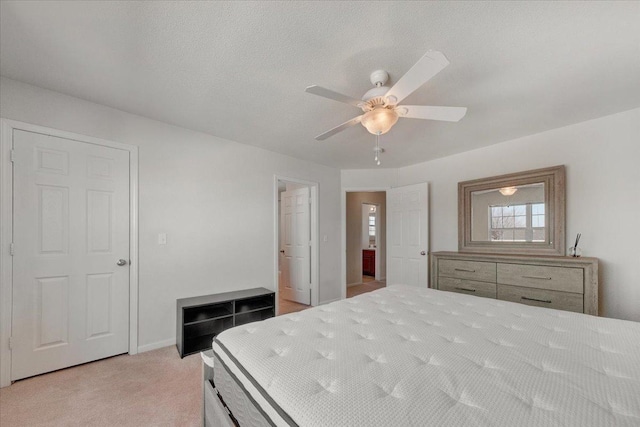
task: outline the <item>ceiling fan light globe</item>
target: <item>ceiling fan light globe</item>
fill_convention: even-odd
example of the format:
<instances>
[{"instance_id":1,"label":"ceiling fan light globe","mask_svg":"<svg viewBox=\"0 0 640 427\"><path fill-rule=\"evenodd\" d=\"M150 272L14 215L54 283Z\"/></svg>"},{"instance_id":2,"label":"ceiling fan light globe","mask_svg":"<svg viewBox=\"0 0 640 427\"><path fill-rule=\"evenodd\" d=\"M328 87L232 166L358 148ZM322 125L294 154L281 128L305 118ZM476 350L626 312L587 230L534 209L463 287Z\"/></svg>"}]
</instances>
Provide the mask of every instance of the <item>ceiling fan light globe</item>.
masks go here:
<instances>
[{"instance_id":1,"label":"ceiling fan light globe","mask_svg":"<svg viewBox=\"0 0 640 427\"><path fill-rule=\"evenodd\" d=\"M514 194L517 190L517 188L513 186L509 186L511 187L504 187L499 189L499 192L504 196L510 196Z\"/></svg>"},{"instance_id":2,"label":"ceiling fan light globe","mask_svg":"<svg viewBox=\"0 0 640 427\"><path fill-rule=\"evenodd\" d=\"M380 135L388 132L398 120L398 115L394 110L380 107L365 113L362 118L361 123L369 132L375 135Z\"/></svg>"}]
</instances>

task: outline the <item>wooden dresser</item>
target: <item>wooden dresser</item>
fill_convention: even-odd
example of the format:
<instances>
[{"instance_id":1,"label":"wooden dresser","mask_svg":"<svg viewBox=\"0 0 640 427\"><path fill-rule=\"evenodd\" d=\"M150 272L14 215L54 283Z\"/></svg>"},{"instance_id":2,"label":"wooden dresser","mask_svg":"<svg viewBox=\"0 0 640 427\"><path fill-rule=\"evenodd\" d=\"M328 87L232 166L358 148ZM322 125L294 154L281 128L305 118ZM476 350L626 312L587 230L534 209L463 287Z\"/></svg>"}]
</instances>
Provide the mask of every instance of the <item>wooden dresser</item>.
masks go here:
<instances>
[{"instance_id":1,"label":"wooden dresser","mask_svg":"<svg viewBox=\"0 0 640 427\"><path fill-rule=\"evenodd\" d=\"M362 252L362 257L363 263L362 270L364 275L375 276L375 264L376 250L370 250L364 249Z\"/></svg>"},{"instance_id":2,"label":"wooden dresser","mask_svg":"<svg viewBox=\"0 0 640 427\"><path fill-rule=\"evenodd\" d=\"M453 252L436 252L432 254L431 288L533 305L594 315L598 315L598 259L585 257L574 258L570 257L559 257L512 255L494 255Z\"/></svg>"}]
</instances>

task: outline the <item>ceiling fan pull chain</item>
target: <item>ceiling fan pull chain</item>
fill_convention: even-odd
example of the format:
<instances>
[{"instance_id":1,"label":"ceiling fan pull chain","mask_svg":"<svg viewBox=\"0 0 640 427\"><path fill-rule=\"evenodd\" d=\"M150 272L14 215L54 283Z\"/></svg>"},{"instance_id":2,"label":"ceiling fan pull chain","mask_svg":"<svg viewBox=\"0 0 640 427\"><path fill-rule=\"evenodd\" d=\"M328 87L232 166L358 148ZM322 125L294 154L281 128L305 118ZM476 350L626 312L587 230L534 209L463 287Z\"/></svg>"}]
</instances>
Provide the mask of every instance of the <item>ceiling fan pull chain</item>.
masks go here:
<instances>
[{"instance_id":1,"label":"ceiling fan pull chain","mask_svg":"<svg viewBox=\"0 0 640 427\"><path fill-rule=\"evenodd\" d=\"M380 132L376 133L376 146L374 152L375 150L375 156L374 160L378 166L381 164L379 157L381 153L380 147L379 144Z\"/></svg>"}]
</instances>

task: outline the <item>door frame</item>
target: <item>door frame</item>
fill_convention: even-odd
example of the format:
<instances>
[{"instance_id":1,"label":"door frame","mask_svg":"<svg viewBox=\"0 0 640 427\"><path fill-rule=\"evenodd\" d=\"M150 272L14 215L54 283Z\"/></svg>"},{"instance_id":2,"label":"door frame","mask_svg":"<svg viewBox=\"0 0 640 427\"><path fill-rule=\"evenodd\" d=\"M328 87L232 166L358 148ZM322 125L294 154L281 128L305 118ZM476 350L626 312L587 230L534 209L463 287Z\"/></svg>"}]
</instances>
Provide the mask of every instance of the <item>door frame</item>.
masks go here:
<instances>
[{"instance_id":1,"label":"door frame","mask_svg":"<svg viewBox=\"0 0 640 427\"><path fill-rule=\"evenodd\" d=\"M287 177L282 175L274 174L273 189L274 235L274 240L273 253L274 267L273 280L275 292L276 308L276 316L279 312L279 280L278 275L279 267L278 263L279 259L279 236L280 220L279 216L278 185L278 181L283 181L308 186L310 189L310 197L311 203L310 216L311 259L311 297L310 301L312 306L317 306L319 302L319 196L319 183L296 178Z\"/></svg>"},{"instance_id":2,"label":"door frame","mask_svg":"<svg viewBox=\"0 0 640 427\"><path fill-rule=\"evenodd\" d=\"M8 119L0 118L0 188L1 192L0 225L0 369L0 387L11 386L11 351L8 344L12 329L12 311L13 265L9 247L13 240L13 170L11 158L14 130L20 130L73 140L78 142L103 146L128 151L129 155L129 189L130 193L129 220L130 259L129 282L129 354L138 354L138 147L79 134Z\"/></svg>"},{"instance_id":3,"label":"door frame","mask_svg":"<svg viewBox=\"0 0 640 427\"><path fill-rule=\"evenodd\" d=\"M346 236L346 211L347 193L352 192L386 192L393 187L390 186L377 186L373 187L350 187L341 189L341 269L341 295L340 299L346 299L347 293L347 284L346 275L347 263L346 259L347 255ZM377 264L375 268L379 268Z\"/></svg>"},{"instance_id":4,"label":"door frame","mask_svg":"<svg viewBox=\"0 0 640 427\"><path fill-rule=\"evenodd\" d=\"M375 203L363 202L362 205L374 206L376 207L375 216L374 214L375 220L376 233L375 236L375 244L377 250L380 245L380 235L379 231L380 217L380 203ZM375 263L374 261L375 269L375 275L374 279L377 281L381 280L380 267L380 258L379 253L376 249ZM368 230L368 222L367 224L367 232ZM363 222L364 220L364 213L363 215ZM386 223L386 217L385 220Z\"/></svg>"}]
</instances>

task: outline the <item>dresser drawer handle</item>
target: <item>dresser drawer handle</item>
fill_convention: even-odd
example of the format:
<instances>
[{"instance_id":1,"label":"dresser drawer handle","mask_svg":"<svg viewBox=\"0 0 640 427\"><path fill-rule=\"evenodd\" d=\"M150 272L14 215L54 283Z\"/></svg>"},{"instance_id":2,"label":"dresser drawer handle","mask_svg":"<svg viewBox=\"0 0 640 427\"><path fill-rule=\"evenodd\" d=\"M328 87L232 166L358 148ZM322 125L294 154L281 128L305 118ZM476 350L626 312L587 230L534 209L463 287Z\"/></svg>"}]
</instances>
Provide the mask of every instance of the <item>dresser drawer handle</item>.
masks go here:
<instances>
[{"instance_id":1,"label":"dresser drawer handle","mask_svg":"<svg viewBox=\"0 0 640 427\"><path fill-rule=\"evenodd\" d=\"M546 280L552 280L552 277L533 276L532 276L523 276L521 277L531 279Z\"/></svg>"},{"instance_id":2,"label":"dresser drawer handle","mask_svg":"<svg viewBox=\"0 0 640 427\"><path fill-rule=\"evenodd\" d=\"M527 297L523 296L521 298L522 300L533 301L550 304L553 301L549 300L544 300L532 298Z\"/></svg>"},{"instance_id":3,"label":"dresser drawer handle","mask_svg":"<svg viewBox=\"0 0 640 427\"><path fill-rule=\"evenodd\" d=\"M475 270L466 269L456 268L455 267L455 271L466 272L475 272Z\"/></svg>"},{"instance_id":4,"label":"dresser drawer handle","mask_svg":"<svg viewBox=\"0 0 640 427\"><path fill-rule=\"evenodd\" d=\"M455 287L455 289L465 291L472 292L476 292L476 289L465 288L461 287Z\"/></svg>"}]
</instances>

